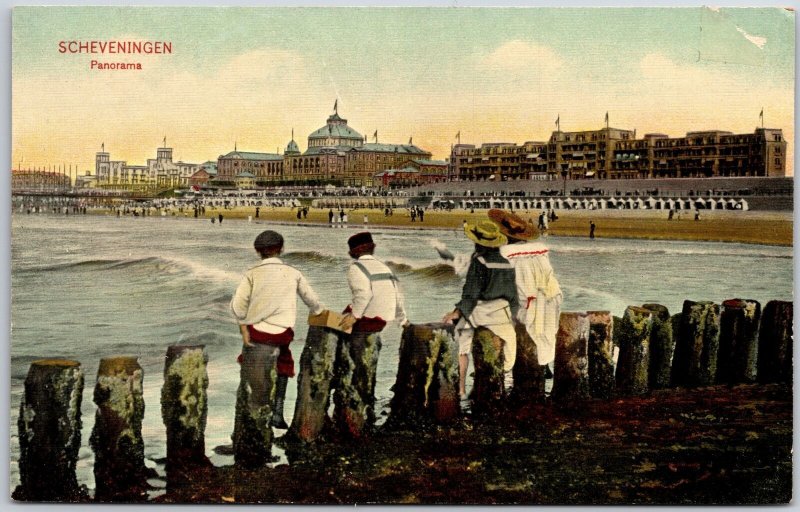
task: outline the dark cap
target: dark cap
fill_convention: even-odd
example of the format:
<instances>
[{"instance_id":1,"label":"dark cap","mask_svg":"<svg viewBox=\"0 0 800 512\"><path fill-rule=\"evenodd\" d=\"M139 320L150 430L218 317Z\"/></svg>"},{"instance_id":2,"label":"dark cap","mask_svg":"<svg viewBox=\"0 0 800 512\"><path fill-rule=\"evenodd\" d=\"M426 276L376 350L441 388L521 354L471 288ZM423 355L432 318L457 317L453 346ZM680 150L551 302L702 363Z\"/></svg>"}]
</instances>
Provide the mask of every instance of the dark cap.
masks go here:
<instances>
[{"instance_id":1,"label":"dark cap","mask_svg":"<svg viewBox=\"0 0 800 512\"><path fill-rule=\"evenodd\" d=\"M368 232L362 232L351 236L348 240L348 245L350 250L365 244L374 244L371 234Z\"/></svg>"},{"instance_id":2,"label":"dark cap","mask_svg":"<svg viewBox=\"0 0 800 512\"><path fill-rule=\"evenodd\" d=\"M279 233L270 230L266 230L259 234L255 240L254 245L255 249L262 249L279 246L283 245L284 241L283 237Z\"/></svg>"}]
</instances>

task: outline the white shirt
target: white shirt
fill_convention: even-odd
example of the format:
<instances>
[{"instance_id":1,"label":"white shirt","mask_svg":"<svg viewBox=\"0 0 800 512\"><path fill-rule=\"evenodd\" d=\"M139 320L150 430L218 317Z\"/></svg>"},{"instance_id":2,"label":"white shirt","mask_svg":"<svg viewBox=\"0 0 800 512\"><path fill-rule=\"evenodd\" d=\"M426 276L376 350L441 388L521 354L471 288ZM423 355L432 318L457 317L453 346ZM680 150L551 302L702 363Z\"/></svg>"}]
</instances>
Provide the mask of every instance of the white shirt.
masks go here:
<instances>
[{"instance_id":1,"label":"white shirt","mask_svg":"<svg viewBox=\"0 0 800 512\"><path fill-rule=\"evenodd\" d=\"M274 334L295 326L298 295L309 308L311 314L318 314L323 310L318 297L300 271L284 263L277 257L262 259L260 264L249 269L238 286L230 304L232 312L239 324L252 326L259 331Z\"/></svg>"},{"instance_id":2,"label":"white shirt","mask_svg":"<svg viewBox=\"0 0 800 512\"><path fill-rule=\"evenodd\" d=\"M393 276L391 270L384 264L371 255L363 255L356 261L366 268L368 275L355 263L351 264L347 272L348 283L352 292L352 313L356 318L367 317L372 318L379 317L387 322L394 320L399 324L403 324L406 320L406 314L404 309L402 295L395 279L381 278L383 277Z\"/></svg>"}]
</instances>

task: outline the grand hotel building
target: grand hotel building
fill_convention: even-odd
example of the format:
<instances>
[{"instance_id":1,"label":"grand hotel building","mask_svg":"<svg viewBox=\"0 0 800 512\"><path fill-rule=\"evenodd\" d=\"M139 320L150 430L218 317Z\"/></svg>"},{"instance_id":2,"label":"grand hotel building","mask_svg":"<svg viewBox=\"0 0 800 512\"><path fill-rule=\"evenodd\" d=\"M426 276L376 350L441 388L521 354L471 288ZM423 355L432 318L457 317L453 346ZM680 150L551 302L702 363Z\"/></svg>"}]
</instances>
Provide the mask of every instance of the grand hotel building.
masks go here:
<instances>
[{"instance_id":1,"label":"grand hotel building","mask_svg":"<svg viewBox=\"0 0 800 512\"><path fill-rule=\"evenodd\" d=\"M450 179L461 181L504 181L522 179L544 180L561 178L576 179L675 178L763 176L785 176L787 144L780 129L757 128L752 134L738 134L719 130L688 132L685 137L673 138L663 134L647 134L637 139L635 131L607 127L599 130L575 132L554 131L548 142L526 142L521 145L509 143L487 143L480 146L456 144L451 151Z\"/></svg>"},{"instance_id":2,"label":"grand hotel building","mask_svg":"<svg viewBox=\"0 0 800 512\"><path fill-rule=\"evenodd\" d=\"M254 175L256 185L318 185L331 183L336 185L373 187L375 175L381 171L416 166L419 161L429 162L433 154L412 144L398 144L368 143L365 137L349 126L346 120L334 112L327 120L325 125L309 134L306 152L301 152L294 138L289 142L283 154L259 153L236 151L218 157L217 182L235 182L242 179L242 171Z\"/></svg>"}]
</instances>

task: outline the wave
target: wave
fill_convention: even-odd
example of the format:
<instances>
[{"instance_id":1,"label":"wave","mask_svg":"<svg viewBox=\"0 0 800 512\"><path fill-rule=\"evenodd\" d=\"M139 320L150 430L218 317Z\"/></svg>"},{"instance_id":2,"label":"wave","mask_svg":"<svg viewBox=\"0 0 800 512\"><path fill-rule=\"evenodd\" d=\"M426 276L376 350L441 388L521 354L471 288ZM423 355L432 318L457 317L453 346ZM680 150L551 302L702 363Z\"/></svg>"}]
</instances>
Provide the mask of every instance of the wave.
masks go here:
<instances>
[{"instance_id":1,"label":"wave","mask_svg":"<svg viewBox=\"0 0 800 512\"><path fill-rule=\"evenodd\" d=\"M391 270L397 274L415 277L431 279L444 282L454 280L458 278L456 269L452 264L446 263L440 263L419 267L415 267L410 264L388 261L385 263Z\"/></svg>"},{"instance_id":2,"label":"wave","mask_svg":"<svg viewBox=\"0 0 800 512\"><path fill-rule=\"evenodd\" d=\"M625 248L624 252L628 254L662 256L688 256L711 257L723 257L740 258L745 257L783 259L793 259L792 248L773 248L772 250L756 251L750 248L744 248L740 251L723 251L718 248L688 247L649 247L645 244L633 245ZM585 254L589 255L606 254L619 256L621 251L617 243L605 246L601 245L573 246L560 246L553 244L550 249L554 257L560 254Z\"/></svg>"},{"instance_id":3,"label":"wave","mask_svg":"<svg viewBox=\"0 0 800 512\"><path fill-rule=\"evenodd\" d=\"M298 251L294 252L287 252L281 257L289 262L300 263L314 263L337 264L342 262L346 258L333 256L314 251Z\"/></svg>"},{"instance_id":4,"label":"wave","mask_svg":"<svg viewBox=\"0 0 800 512\"><path fill-rule=\"evenodd\" d=\"M67 270L102 270L127 268L133 266L158 262L159 257L143 257L145 258L127 259L94 259L75 262L61 263L37 267L34 267L18 270L22 273L30 273L51 272Z\"/></svg>"}]
</instances>

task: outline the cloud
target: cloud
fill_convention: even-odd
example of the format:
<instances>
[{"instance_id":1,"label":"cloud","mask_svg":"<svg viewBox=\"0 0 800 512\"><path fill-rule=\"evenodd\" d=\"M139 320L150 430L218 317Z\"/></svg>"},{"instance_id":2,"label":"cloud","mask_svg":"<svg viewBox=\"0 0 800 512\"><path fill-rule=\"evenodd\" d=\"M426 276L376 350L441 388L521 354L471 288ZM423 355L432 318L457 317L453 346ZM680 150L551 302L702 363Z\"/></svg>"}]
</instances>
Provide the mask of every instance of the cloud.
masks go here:
<instances>
[{"instance_id":1,"label":"cloud","mask_svg":"<svg viewBox=\"0 0 800 512\"><path fill-rule=\"evenodd\" d=\"M564 65L563 61L555 51L548 47L520 40L513 40L505 43L480 60L480 64L492 68L502 70L514 70L534 68L541 70L554 71L561 69Z\"/></svg>"}]
</instances>

